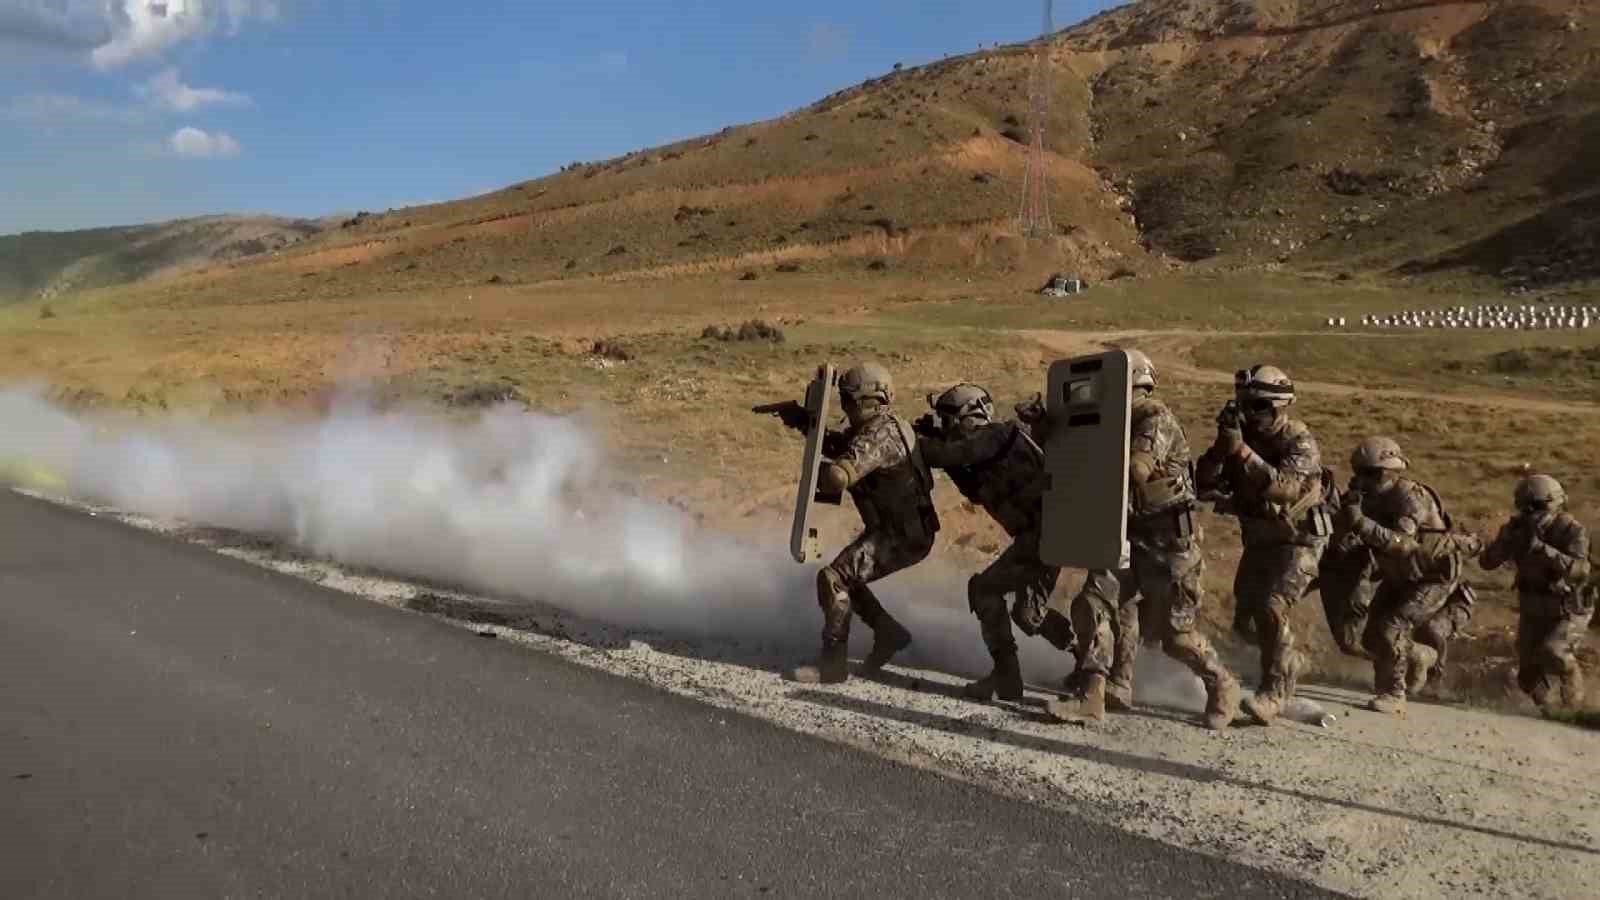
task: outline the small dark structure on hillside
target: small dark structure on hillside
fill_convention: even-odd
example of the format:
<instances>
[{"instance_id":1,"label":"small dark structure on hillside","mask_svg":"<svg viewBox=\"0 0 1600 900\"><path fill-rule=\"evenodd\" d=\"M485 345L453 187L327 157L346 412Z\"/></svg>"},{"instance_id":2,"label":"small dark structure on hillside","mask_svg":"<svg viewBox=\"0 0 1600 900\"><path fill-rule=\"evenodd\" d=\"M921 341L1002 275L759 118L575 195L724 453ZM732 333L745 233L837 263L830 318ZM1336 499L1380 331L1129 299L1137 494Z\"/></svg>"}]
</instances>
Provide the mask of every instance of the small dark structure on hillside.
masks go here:
<instances>
[{"instance_id":1,"label":"small dark structure on hillside","mask_svg":"<svg viewBox=\"0 0 1600 900\"><path fill-rule=\"evenodd\" d=\"M1059 297L1069 296L1081 293L1087 290L1089 286L1088 282L1078 278L1057 273L1052 275L1038 292L1040 295Z\"/></svg>"}]
</instances>

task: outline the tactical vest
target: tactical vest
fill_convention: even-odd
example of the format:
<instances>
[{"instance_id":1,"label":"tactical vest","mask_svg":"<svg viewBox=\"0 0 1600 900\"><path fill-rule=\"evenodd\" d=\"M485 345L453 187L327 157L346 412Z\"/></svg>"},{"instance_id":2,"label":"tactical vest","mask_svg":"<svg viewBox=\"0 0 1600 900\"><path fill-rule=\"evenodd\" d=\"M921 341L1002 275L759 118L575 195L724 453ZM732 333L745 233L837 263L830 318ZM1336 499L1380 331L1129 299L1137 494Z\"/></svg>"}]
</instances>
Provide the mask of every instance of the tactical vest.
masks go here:
<instances>
[{"instance_id":1,"label":"tactical vest","mask_svg":"<svg viewBox=\"0 0 1600 900\"><path fill-rule=\"evenodd\" d=\"M1001 449L988 459L972 465L946 468L945 472L968 502L984 508L1012 537L1039 527L1044 452L1021 427L1014 423L1006 423L1009 434Z\"/></svg>"}]
</instances>

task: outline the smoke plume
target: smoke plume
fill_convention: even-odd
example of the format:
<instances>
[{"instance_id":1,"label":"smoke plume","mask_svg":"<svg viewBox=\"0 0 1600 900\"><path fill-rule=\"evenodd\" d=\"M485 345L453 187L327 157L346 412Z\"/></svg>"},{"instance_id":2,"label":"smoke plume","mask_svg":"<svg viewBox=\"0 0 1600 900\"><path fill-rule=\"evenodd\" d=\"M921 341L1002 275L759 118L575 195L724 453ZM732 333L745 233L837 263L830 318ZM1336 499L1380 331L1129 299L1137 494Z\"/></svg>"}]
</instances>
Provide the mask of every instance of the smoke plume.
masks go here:
<instances>
[{"instance_id":1,"label":"smoke plume","mask_svg":"<svg viewBox=\"0 0 1600 900\"><path fill-rule=\"evenodd\" d=\"M760 544L703 529L681 511L616 487L626 479L595 434L579 420L503 406L487 410L466 424L409 413L380 411L348 400L317 421L265 414L230 423L172 416L155 419L82 418L47 403L37 391L0 391L0 462L52 474L57 494L162 520L233 529L269 537L321 557L506 598L540 602L605 624L682 639L728 641L757 646L776 663L814 652L821 632L813 566L799 566L788 557L781 533ZM990 664L964 596L968 573L936 557L873 586L885 604L916 636L903 661L965 675L985 673ZM1140 697L1196 709L1204 700L1197 680L1149 648L1142 655ZM1020 638L1024 672L1034 684L1055 685L1072 669L1071 658L1038 640ZM868 647L871 631L857 624L851 639L857 653Z\"/></svg>"}]
</instances>

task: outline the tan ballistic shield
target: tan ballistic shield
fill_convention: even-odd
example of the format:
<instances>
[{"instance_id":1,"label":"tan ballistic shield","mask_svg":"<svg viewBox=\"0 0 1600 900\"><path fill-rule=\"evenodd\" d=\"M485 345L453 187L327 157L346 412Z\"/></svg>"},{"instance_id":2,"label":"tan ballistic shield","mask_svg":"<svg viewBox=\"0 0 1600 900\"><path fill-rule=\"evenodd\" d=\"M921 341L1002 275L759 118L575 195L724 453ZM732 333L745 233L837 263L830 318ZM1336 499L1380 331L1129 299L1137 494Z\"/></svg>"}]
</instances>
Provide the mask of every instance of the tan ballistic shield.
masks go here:
<instances>
[{"instance_id":1,"label":"tan ballistic shield","mask_svg":"<svg viewBox=\"0 0 1600 900\"><path fill-rule=\"evenodd\" d=\"M1125 351L1116 351L1056 361L1049 367L1043 445L1047 478L1044 496L1040 556L1047 564L1078 569L1120 569L1129 565L1130 551L1127 536L1128 481L1131 399L1131 363Z\"/></svg>"},{"instance_id":2,"label":"tan ballistic shield","mask_svg":"<svg viewBox=\"0 0 1600 900\"><path fill-rule=\"evenodd\" d=\"M808 386L805 404L810 420L801 468L790 543L791 554L797 562L804 564L821 556L817 529L809 523L813 506L817 501L837 503L839 498L817 496L816 486L823 453L823 440L826 433L837 385L837 375L832 363L818 367L817 376Z\"/></svg>"}]
</instances>

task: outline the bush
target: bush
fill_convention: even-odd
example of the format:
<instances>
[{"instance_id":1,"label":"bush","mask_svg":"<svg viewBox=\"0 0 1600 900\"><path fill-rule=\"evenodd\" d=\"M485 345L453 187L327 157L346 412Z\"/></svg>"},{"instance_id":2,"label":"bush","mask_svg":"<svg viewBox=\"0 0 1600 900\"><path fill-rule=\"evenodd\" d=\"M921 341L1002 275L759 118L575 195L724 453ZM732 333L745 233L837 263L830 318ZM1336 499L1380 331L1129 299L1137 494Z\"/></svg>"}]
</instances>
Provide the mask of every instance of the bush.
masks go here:
<instances>
[{"instance_id":1,"label":"bush","mask_svg":"<svg viewBox=\"0 0 1600 900\"><path fill-rule=\"evenodd\" d=\"M786 340L782 329L763 320L748 320L736 329L727 326L709 325L702 330L701 339L728 342L742 342L763 341L773 343L782 343Z\"/></svg>"},{"instance_id":2,"label":"bush","mask_svg":"<svg viewBox=\"0 0 1600 900\"><path fill-rule=\"evenodd\" d=\"M1533 370L1534 358L1527 350L1515 349L1494 354L1490 359L1491 368L1496 372L1505 373L1524 373Z\"/></svg>"},{"instance_id":3,"label":"bush","mask_svg":"<svg viewBox=\"0 0 1600 900\"><path fill-rule=\"evenodd\" d=\"M617 341L613 339L600 339L594 342L591 350L592 354L602 358L625 362L632 360L633 356L629 350Z\"/></svg>"}]
</instances>

